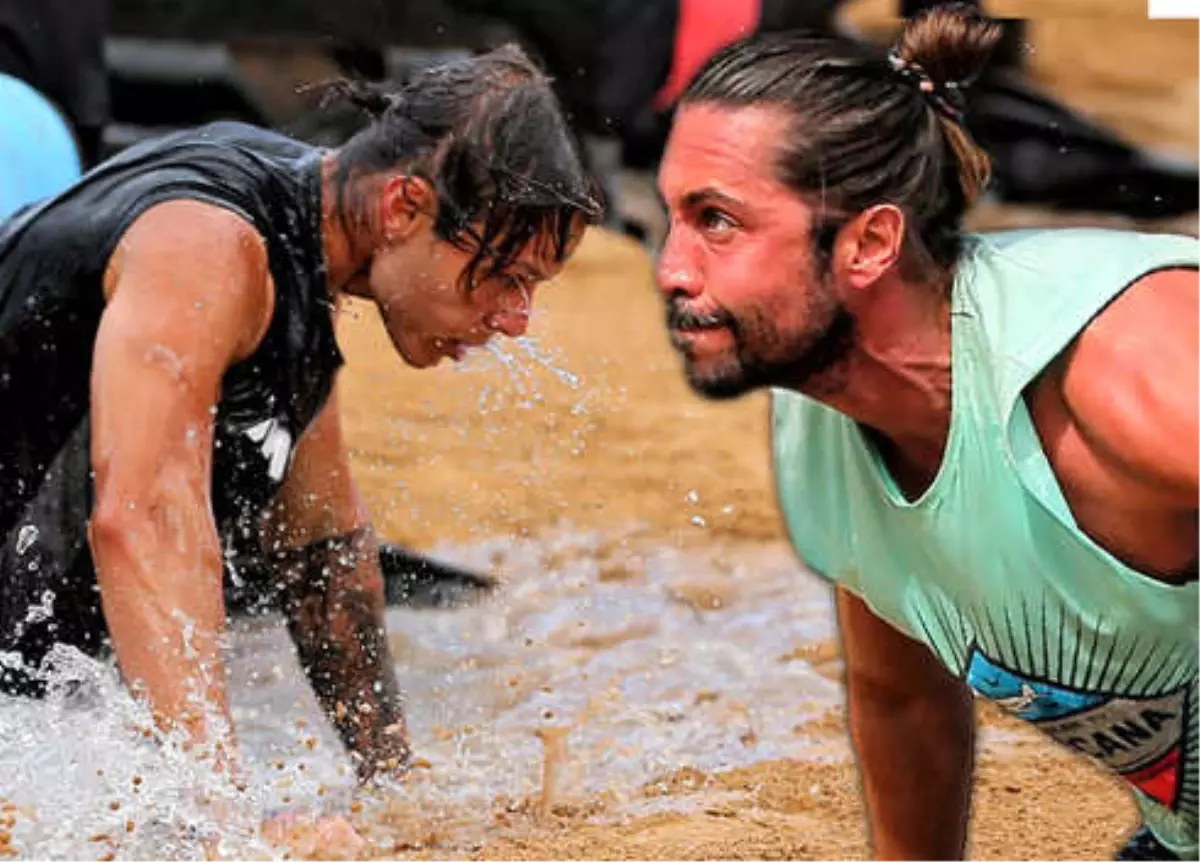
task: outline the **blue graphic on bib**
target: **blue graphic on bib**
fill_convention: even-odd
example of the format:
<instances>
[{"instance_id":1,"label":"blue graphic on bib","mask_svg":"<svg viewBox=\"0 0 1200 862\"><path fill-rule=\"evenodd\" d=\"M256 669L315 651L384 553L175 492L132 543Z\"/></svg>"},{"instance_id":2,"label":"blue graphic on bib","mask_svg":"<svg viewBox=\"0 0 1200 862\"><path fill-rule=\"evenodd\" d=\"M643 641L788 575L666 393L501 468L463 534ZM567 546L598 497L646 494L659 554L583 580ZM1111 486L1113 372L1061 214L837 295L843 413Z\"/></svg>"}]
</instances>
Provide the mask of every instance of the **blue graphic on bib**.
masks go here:
<instances>
[{"instance_id":1,"label":"blue graphic on bib","mask_svg":"<svg viewBox=\"0 0 1200 862\"><path fill-rule=\"evenodd\" d=\"M1174 811L1179 808L1184 764L1183 750L1189 690L1187 686L1146 696L1119 695L1111 692L1082 691L1021 674L998 663L975 648L965 673L968 685L1012 715L1029 722L1056 741L1109 767L1148 797Z\"/></svg>"},{"instance_id":2,"label":"blue graphic on bib","mask_svg":"<svg viewBox=\"0 0 1200 862\"><path fill-rule=\"evenodd\" d=\"M1103 694L1076 691L1021 676L996 663L978 651L974 651L967 672L967 682L971 687L1009 712L1026 721L1036 722L1063 717L1102 705L1110 697Z\"/></svg>"}]
</instances>

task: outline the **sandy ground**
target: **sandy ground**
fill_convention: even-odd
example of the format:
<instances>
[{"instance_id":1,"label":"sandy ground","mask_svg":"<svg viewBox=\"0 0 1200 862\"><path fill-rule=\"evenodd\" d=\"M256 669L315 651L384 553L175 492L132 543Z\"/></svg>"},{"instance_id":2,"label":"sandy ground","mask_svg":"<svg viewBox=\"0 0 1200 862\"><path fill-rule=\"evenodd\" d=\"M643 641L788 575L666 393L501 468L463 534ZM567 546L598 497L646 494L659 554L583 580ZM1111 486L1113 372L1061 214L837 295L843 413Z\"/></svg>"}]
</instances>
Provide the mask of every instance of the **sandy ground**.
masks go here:
<instances>
[{"instance_id":1,"label":"sandy ground","mask_svg":"<svg viewBox=\"0 0 1200 862\"><path fill-rule=\"evenodd\" d=\"M723 406L700 402L687 391L666 340L648 256L625 240L596 232L561 278L542 292L533 334L550 358L545 366L510 348L519 364L507 370L498 362L417 373L399 366L370 308L348 309L340 327L348 362L342 400L359 479L385 535L416 547L505 536L535 537L565 524L599 531L634 529L634 546L702 547L717 540L776 542L783 538L767 465L764 399L756 396ZM478 851L483 858L860 858L867 853L854 769L845 760L828 764L773 762L723 774L669 774L644 792L699 798L697 810L604 824L604 798L561 807L547 820L498 806L495 815L510 831ZM1197 28L1194 22L1146 22L1143 3L1108 0L1098 15L1095 0L1057 0L1037 5L1035 14L1060 16L1034 25L1032 65L1042 82L1140 142L1194 155L1197 144ZM1108 858L1134 821L1134 808L1117 783L984 708L984 725L1011 729L1017 741L983 747L970 853L977 858ZM1095 221L1055 218L1033 211L979 212L975 225ZM841 716L836 713L796 730L824 738L843 755L848 751ZM864 28L885 25L886 5L872 1L853 6L849 17ZM813 644L814 661L837 674L836 650L832 644ZM411 855L442 856L437 847L417 844L396 849ZM1030 14L1030 3L997 3L1000 14ZM1196 233L1194 217L1169 227Z\"/></svg>"}]
</instances>

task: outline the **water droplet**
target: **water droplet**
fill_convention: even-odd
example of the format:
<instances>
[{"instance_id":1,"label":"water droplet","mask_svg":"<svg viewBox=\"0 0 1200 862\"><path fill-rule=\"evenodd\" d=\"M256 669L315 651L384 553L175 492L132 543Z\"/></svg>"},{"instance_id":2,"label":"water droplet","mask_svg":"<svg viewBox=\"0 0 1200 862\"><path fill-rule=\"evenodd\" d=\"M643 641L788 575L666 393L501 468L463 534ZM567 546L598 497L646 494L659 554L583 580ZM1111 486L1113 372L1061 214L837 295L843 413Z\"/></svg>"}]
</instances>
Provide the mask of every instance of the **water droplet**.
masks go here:
<instances>
[{"instance_id":1,"label":"water droplet","mask_svg":"<svg viewBox=\"0 0 1200 862\"><path fill-rule=\"evenodd\" d=\"M702 516L696 515L691 518L691 523L696 526L703 528L707 526L707 522Z\"/></svg>"},{"instance_id":2,"label":"water droplet","mask_svg":"<svg viewBox=\"0 0 1200 862\"><path fill-rule=\"evenodd\" d=\"M685 500L690 504L694 505L698 503L700 499L700 494L694 489L690 489L685 496Z\"/></svg>"},{"instance_id":3,"label":"water droplet","mask_svg":"<svg viewBox=\"0 0 1200 862\"><path fill-rule=\"evenodd\" d=\"M18 555L23 555L33 543L37 541L39 534L37 527L33 525L23 525L19 531L16 546L16 551Z\"/></svg>"}]
</instances>

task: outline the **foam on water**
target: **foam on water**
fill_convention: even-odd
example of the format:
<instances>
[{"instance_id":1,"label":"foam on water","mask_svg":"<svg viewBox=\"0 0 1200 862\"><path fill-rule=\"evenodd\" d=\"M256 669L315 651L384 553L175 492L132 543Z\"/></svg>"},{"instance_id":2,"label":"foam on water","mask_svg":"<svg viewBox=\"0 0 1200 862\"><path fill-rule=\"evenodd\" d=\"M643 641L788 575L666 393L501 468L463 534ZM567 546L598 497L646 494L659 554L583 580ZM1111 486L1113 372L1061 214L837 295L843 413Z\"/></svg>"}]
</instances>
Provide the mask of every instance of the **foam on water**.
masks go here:
<instances>
[{"instance_id":1,"label":"foam on water","mask_svg":"<svg viewBox=\"0 0 1200 862\"><path fill-rule=\"evenodd\" d=\"M824 641L832 634L828 590L800 569L782 545L682 552L649 549L645 539L563 531L551 540L504 540L435 549L435 556L484 569L498 567L506 581L497 596L477 606L442 612L391 609L388 621L416 757L425 761L397 788L375 792L365 800L379 812L370 837L389 848L396 819L386 812L399 801L454 827L447 846L469 847L495 828L491 814L498 799L527 800L540 789L543 752L537 732L554 728L567 735L559 792L564 799L595 795L645 806L638 792L647 782L685 767L722 770L766 759L824 756L796 727L826 712L839 698L837 686L803 662L780 659L801 644ZM65 663L68 676L85 680L83 692L38 703L0 700L0 795L38 816L20 818L12 842L23 854L40 858L98 858L97 847L127 858L199 858L202 848L179 825L203 825L204 810L192 802L199 777L184 766L184 758L141 736L146 719L107 666L81 660ZM250 817L287 807L343 812L355 788L352 774L299 669L286 634L278 620L236 624L228 653L235 723L254 787L246 807ZM229 834L223 853L261 858L271 852L249 829ZM89 841L102 834L120 841Z\"/></svg>"}]
</instances>

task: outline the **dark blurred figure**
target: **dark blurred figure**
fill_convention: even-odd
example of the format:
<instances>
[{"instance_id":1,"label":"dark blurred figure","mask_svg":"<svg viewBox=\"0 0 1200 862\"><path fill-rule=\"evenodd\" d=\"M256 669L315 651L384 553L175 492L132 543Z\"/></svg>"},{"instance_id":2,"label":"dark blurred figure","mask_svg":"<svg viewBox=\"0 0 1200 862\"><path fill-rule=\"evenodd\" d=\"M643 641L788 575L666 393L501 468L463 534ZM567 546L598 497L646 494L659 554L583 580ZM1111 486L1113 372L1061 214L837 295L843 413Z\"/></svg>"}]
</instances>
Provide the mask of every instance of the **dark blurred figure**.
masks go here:
<instances>
[{"instance_id":1,"label":"dark blurred figure","mask_svg":"<svg viewBox=\"0 0 1200 862\"><path fill-rule=\"evenodd\" d=\"M0 220L25 206L61 192L98 160L103 131L108 119L107 85L104 60L104 8L102 0L0 0Z\"/></svg>"},{"instance_id":2,"label":"dark blurred figure","mask_svg":"<svg viewBox=\"0 0 1200 862\"><path fill-rule=\"evenodd\" d=\"M0 0L0 72L23 81L44 95L65 117L76 139L84 170L98 162L104 128L109 120L109 98L104 52L106 4L103 0Z\"/></svg>"},{"instance_id":3,"label":"dark blurred figure","mask_svg":"<svg viewBox=\"0 0 1200 862\"><path fill-rule=\"evenodd\" d=\"M622 163L635 169L654 169L661 155L674 103L700 65L719 48L755 31L807 29L834 35L840 0L582 0L568 4L549 0L451 0L456 11L499 17L512 24L539 54L558 80L560 92L581 132L612 137L620 141ZM980 80L970 90L966 127L996 161L991 195L1001 201L1063 210L1118 214L1137 219L1167 218L1197 210L1198 176L1195 166L1165 163L1070 109L1036 87L1023 69L1024 21L1005 21L1006 35ZM900 0L900 15L908 17L937 3L930 0Z\"/></svg>"}]
</instances>

